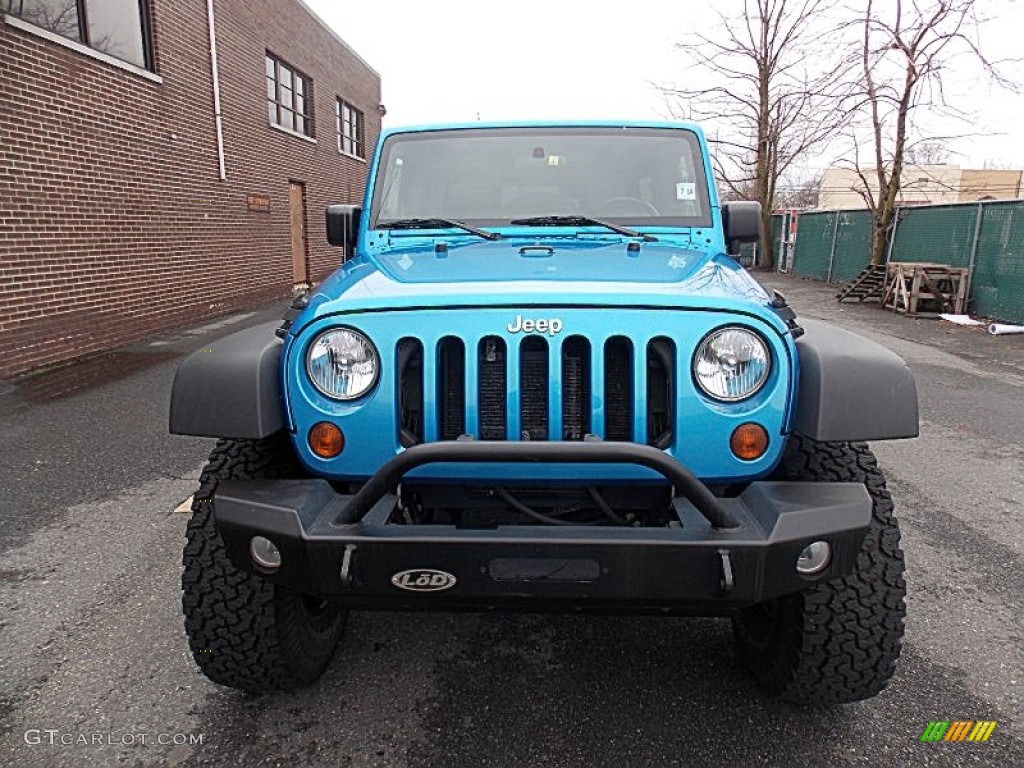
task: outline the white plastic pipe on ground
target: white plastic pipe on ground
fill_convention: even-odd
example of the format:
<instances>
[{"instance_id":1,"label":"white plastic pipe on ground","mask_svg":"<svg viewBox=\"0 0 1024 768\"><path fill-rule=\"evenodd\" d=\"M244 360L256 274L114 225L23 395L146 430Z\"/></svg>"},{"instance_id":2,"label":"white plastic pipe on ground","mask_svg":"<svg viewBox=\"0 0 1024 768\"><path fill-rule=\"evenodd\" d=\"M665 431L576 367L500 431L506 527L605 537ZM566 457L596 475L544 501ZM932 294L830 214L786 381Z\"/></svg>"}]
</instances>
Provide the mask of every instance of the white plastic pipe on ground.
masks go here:
<instances>
[{"instance_id":1,"label":"white plastic pipe on ground","mask_svg":"<svg viewBox=\"0 0 1024 768\"><path fill-rule=\"evenodd\" d=\"M988 332L993 335L1024 334L1024 325L1012 325L992 323L988 328Z\"/></svg>"}]
</instances>

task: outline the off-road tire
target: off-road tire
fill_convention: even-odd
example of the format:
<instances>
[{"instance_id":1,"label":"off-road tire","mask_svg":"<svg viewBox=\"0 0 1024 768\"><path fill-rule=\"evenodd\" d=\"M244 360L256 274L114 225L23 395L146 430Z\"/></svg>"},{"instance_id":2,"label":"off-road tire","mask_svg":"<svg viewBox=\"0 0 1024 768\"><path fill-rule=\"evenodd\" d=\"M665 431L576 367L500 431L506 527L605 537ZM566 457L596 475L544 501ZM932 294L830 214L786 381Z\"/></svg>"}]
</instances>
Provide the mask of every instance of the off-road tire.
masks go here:
<instances>
[{"instance_id":1,"label":"off-road tire","mask_svg":"<svg viewBox=\"0 0 1024 768\"><path fill-rule=\"evenodd\" d=\"M844 577L742 611L732 622L740 654L764 690L796 704L839 704L870 698L884 689L894 673L904 630L905 606L904 557L899 545L900 534L885 480L870 449L863 443L817 442L795 436L788 442L783 460L772 478L779 480L864 483L873 501L873 517L853 571Z\"/></svg>"},{"instance_id":2,"label":"off-road tire","mask_svg":"<svg viewBox=\"0 0 1024 768\"><path fill-rule=\"evenodd\" d=\"M299 688L318 679L330 660L345 628L347 611L276 585L257 575L238 569L230 561L214 524L213 493L222 479L302 477L303 473L285 436L279 435L263 440L220 440L201 475L199 489L194 496L184 552L182 581L185 627L192 654L203 675L220 684L254 693Z\"/></svg>"}]
</instances>

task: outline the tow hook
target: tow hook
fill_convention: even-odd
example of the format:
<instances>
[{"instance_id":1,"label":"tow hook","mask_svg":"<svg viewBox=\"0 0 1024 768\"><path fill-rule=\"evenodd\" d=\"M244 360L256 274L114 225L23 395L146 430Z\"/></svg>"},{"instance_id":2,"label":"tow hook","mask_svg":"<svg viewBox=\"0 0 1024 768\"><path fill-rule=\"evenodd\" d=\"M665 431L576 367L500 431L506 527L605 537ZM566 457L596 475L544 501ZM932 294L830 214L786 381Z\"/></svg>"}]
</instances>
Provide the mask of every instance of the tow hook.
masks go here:
<instances>
[{"instance_id":1,"label":"tow hook","mask_svg":"<svg viewBox=\"0 0 1024 768\"><path fill-rule=\"evenodd\" d=\"M734 584L733 572L730 554L728 550L721 549L717 551L720 556L720 567L721 571L719 580L720 590L723 595L727 595L732 591Z\"/></svg>"},{"instance_id":2,"label":"tow hook","mask_svg":"<svg viewBox=\"0 0 1024 768\"><path fill-rule=\"evenodd\" d=\"M352 560L353 554L356 548L355 544L348 544L345 548L343 555L340 573L340 578L342 585L349 588L353 588L353 577L351 571Z\"/></svg>"}]
</instances>

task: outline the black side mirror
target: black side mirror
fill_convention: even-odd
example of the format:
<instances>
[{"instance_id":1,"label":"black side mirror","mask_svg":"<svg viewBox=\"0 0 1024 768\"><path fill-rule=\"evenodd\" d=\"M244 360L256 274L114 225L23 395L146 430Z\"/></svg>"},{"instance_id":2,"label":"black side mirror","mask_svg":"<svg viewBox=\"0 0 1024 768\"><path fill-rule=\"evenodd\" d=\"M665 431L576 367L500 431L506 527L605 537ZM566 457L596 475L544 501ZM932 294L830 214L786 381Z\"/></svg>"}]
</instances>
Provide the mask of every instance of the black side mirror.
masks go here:
<instances>
[{"instance_id":1,"label":"black side mirror","mask_svg":"<svg viewBox=\"0 0 1024 768\"><path fill-rule=\"evenodd\" d=\"M351 257L355 251L360 219L362 210L360 206L344 204L327 206L325 213L327 242L331 245L343 247L346 258Z\"/></svg>"},{"instance_id":2,"label":"black side mirror","mask_svg":"<svg viewBox=\"0 0 1024 768\"><path fill-rule=\"evenodd\" d=\"M742 243L759 242L761 234L761 206L759 202L753 201L735 201L723 203L722 208L723 227L728 254L733 255L738 255Z\"/></svg>"}]
</instances>

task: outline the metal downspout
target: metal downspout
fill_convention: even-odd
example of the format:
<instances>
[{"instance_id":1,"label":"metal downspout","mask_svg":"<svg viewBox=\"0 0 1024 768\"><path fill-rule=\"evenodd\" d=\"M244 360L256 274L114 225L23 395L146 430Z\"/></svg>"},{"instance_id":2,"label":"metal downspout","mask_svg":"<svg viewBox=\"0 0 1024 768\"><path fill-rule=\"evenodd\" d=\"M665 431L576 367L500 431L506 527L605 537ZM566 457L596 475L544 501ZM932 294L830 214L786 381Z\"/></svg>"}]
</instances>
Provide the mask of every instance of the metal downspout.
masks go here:
<instances>
[{"instance_id":1,"label":"metal downspout","mask_svg":"<svg viewBox=\"0 0 1024 768\"><path fill-rule=\"evenodd\" d=\"M213 88L214 110L216 128L217 146L219 170L219 177L223 182L226 178L223 133L219 81L219 75L216 42L215 20L213 0L207 0L211 71Z\"/></svg>"}]
</instances>

